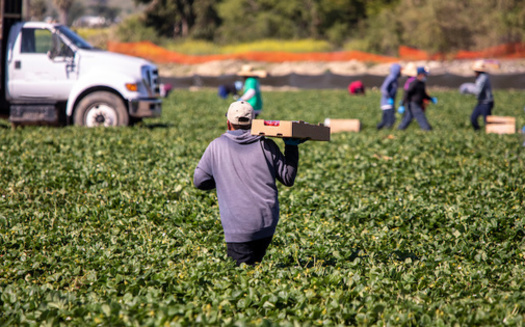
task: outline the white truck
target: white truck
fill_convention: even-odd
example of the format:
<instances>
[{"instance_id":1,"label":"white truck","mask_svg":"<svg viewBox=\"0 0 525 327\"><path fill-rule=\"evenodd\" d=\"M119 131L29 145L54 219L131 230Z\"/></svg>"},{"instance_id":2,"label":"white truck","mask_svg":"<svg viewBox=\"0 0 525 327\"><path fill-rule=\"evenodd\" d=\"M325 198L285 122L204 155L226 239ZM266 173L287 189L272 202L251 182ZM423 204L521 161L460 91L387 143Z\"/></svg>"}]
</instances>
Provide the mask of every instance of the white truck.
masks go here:
<instances>
[{"instance_id":1,"label":"white truck","mask_svg":"<svg viewBox=\"0 0 525 327\"><path fill-rule=\"evenodd\" d=\"M0 0L1 7L0 98L0 116L8 119L13 125L32 124L76 125L92 127L99 126L126 126L145 118L161 116L160 82L157 67L144 59L103 51L93 47L64 25L39 22L22 22L22 0Z\"/></svg>"}]
</instances>

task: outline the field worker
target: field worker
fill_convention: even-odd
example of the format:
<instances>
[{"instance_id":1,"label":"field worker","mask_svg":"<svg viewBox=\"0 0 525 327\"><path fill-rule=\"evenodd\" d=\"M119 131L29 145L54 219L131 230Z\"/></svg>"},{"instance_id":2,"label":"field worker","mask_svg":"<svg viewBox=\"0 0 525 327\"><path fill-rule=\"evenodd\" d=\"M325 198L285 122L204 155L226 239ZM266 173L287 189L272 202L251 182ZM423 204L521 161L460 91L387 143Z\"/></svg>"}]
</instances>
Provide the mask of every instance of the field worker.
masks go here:
<instances>
[{"instance_id":1,"label":"field worker","mask_svg":"<svg viewBox=\"0 0 525 327\"><path fill-rule=\"evenodd\" d=\"M427 69L423 67L418 67L416 78L409 86L408 90L406 91L400 107L402 111L405 111L402 121L398 127L399 130L403 130L407 128L413 119L415 118L422 130L428 131L432 129L426 118L424 111L424 101L428 100L433 103L437 103L437 98L429 96L426 90L426 84L425 84L428 73Z\"/></svg>"},{"instance_id":2,"label":"field worker","mask_svg":"<svg viewBox=\"0 0 525 327\"><path fill-rule=\"evenodd\" d=\"M220 214L227 247L227 255L236 261L237 265L244 263L251 265L261 262L276 230L279 218L279 206L276 179L286 186L292 186L297 173L299 154L297 145L304 141L297 139L285 138L284 156L274 141L258 135L251 135L251 127L254 111L250 104L245 101L238 101L231 104L227 113L227 132L211 142L205 151L194 172L194 185L201 190L210 190L216 188Z\"/></svg>"},{"instance_id":3,"label":"field worker","mask_svg":"<svg viewBox=\"0 0 525 327\"><path fill-rule=\"evenodd\" d=\"M417 73L417 68L415 64L411 62L404 66L401 71L401 74L407 77L403 87L404 94L403 97L405 96L411 83L416 79ZM406 110L406 106L402 106L398 107L398 113L403 114ZM399 102L402 103L402 100Z\"/></svg>"},{"instance_id":4,"label":"field worker","mask_svg":"<svg viewBox=\"0 0 525 327\"><path fill-rule=\"evenodd\" d=\"M417 69L419 68L424 69L428 76L429 70L427 67L422 67L424 66L417 67L412 63L411 63L405 67L407 68L402 70L402 74L403 74L407 76L407 81L406 79L405 83L403 87L405 95L409 88L411 83L416 80L417 73ZM422 106L422 110L425 111L425 110L429 100L425 99ZM399 107L402 108L400 111L398 107L398 112L402 113L407 109L403 107ZM409 106L409 104L406 105Z\"/></svg>"},{"instance_id":5,"label":"field worker","mask_svg":"<svg viewBox=\"0 0 525 327\"><path fill-rule=\"evenodd\" d=\"M263 108L263 104L262 95L261 95L259 78L263 78L267 76L267 72L263 70L254 70L251 65L243 65L237 75L244 77L244 92L238 101L246 101L253 107L255 118L260 114Z\"/></svg>"},{"instance_id":6,"label":"field worker","mask_svg":"<svg viewBox=\"0 0 525 327\"><path fill-rule=\"evenodd\" d=\"M232 95L234 99L238 99L238 93L243 87L243 83L240 81L236 81L233 83L229 84L225 84L219 85L218 90L218 94L222 99L226 99L230 94Z\"/></svg>"},{"instance_id":7,"label":"field worker","mask_svg":"<svg viewBox=\"0 0 525 327\"><path fill-rule=\"evenodd\" d=\"M479 115L483 116L484 123L486 123L486 117L492 114L492 110L494 106L494 99L491 85L485 61L483 60L479 60L473 63L472 69L474 72L476 77L475 84L475 88L473 91L477 98L477 104L473 110L470 118L472 126L476 130L480 129L478 122Z\"/></svg>"},{"instance_id":8,"label":"field worker","mask_svg":"<svg viewBox=\"0 0 525 327\"><path fill-rule=\"evenodd\" d=\"M388 128L392 128L395 122L395 114L394 105L398 87L398 80L400 76L401 68L400 64L392 64L390 68L390 72L388 76L384 80L380 89L381 93L381 97L380 104L382 111L382 118L381 122L377 126L378 131L384 127Z\"/></svg>"},{"instance_id":9,"label":"field worker","mask_svg":"<svg viewBox=\"0 0 525 327\"><path fill-rule=\"evenodd\" d=\"M404 84L403 89L405 91L407 91L411 83L416 79L417 73L417 66L413 63L409 63L401 70L402 75L406 76L407 78Z\"/></svg>"},{"instance_id":10,"label":"field worker","mask_svg":"<svg viewBox=\"0 0 525 327\"><path fill-rule=\"evenodd\" d=\"M354 95L365 95L365 88L363 83L359 80L351 82L348 86L348 90L349 94Z\"/></svg>"}]
</instances>

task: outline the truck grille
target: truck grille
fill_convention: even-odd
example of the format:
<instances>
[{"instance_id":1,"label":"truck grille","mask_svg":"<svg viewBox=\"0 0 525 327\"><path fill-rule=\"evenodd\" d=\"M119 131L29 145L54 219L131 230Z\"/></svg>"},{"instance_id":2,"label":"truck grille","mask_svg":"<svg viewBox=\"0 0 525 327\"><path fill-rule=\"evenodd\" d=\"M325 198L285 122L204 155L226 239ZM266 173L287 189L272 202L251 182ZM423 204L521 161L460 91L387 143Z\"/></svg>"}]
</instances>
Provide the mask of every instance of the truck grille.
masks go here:
<instances>
[{"instance_id":1,"label":"truck grille","mask_svg":"<svg viewBox=\"0 0 525 327\"><path fill-rule=\"evenodd\" d=\"M150 66L143 66L142 69L142 74L145 85L148 89L148 93L149 93L151 97L158 97L160 93L160 82L158 73L158 69L155 68Z\"/></svg>"}]
</instances>

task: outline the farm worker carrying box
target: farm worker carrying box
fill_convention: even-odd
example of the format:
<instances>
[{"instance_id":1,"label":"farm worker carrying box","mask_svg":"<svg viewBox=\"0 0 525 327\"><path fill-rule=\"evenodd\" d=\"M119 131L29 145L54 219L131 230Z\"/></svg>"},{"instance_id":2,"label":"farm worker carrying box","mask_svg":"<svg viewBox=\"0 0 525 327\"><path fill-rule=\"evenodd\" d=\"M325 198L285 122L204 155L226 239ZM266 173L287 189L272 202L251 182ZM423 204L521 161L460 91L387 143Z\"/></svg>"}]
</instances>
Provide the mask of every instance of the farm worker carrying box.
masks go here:
<instances>
[{"instance_id":1,"label":"farm worker carrying box","mask_svg":"<svg viewBox=\"0 0 525 327\"><path fill-rule=\"evenodd\" d=\"M279 218L279 206L276 179L286 186L293 186L298 168L299 153L297 145L306 140L284 138L285 147L284 156L275 142L262 136L252 135L250 131L255 111L247 101L231 103L227 113L227 132L211 142L205 151L194 172L194 185L201 190L210 190L216 188L222 225L227 246L227 255L236 261L237 265L244 263L251 265L261 262L274 235Z\"/></svg>"}]
</instances>

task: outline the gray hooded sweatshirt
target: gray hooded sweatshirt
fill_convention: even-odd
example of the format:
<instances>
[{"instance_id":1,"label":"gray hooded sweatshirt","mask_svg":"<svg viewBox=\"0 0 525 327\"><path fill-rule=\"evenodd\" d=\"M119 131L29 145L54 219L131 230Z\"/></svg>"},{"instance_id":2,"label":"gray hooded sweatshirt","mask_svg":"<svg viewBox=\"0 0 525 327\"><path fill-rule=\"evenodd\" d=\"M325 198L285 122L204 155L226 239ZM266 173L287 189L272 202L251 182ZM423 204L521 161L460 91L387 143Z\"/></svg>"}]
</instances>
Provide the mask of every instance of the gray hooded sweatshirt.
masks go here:
<instances>
[{"instance_id":1,"label":"gray hooded sweatshirt","mask_svg":"<svg viewBox=\"0 0 525 327\"><path fill-rule=\"evenodd\" d=\"M481 72L476 79L475 84L475 88L474 93L477 98L479 103L488 104L494 102L494 99L491 85L490 80L487 73Z\"/></svg>"},{"instance_id":2,"label":"gray hooded sweatshirt","mask_svg":"<svg viewBox=\"0 0 525 327\"><path fill-rule=\"evenodd\" d=\"M400 77L401 67L399 64L392 64L390 68L390 72L383 82L380 88L381 93L381 97L380 104L382 110L393 109L394 107L393 103L389 103L388 100L390 98L395 102L398 86L398 78Z\"/></svg>"},{"instance_id":3,"label":"gray hooded sweatshirt","mask_svg":"<svg viewBox=\"0 0 525 327\"><path fill-rule=\"evenodd\" d=\"M275 231L279 218L279 212L278 191L276 185L276 179L286 186L293 186L297 171L299 154L297 146L285 145L285 156L274 141L260 136L252 136L249 130L237 130L226 132L209 144L197 166L194 173L194 184L198 189L209 190L216 188L222 225L224 230L226 242L233 243L248 242L272 236Z\"/></svg>"}]
</instances>

